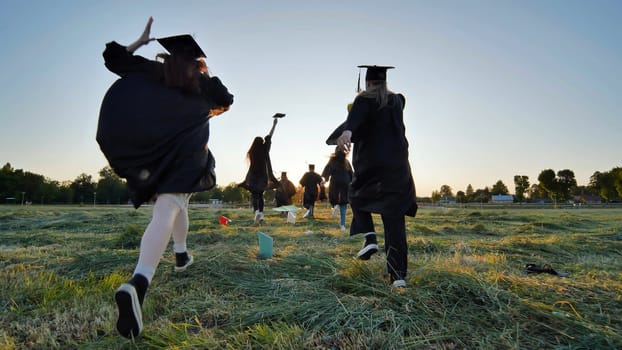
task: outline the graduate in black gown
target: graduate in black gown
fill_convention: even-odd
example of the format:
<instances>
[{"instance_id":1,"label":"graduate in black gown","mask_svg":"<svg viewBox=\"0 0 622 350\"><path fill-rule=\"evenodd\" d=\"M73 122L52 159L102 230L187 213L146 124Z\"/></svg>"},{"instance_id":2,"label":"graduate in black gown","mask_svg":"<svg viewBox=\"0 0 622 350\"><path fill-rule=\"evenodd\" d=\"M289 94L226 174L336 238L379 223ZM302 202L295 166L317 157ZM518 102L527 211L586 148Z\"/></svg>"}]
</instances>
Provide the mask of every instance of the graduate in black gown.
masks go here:
<instances>
[{"instance_id":1,"label":"graduate in black gown","mask_svg":"<svg viewBox=\"0 0 622 350\"><path fill-rule=\"evenodd\" d=\"M277 189L276 187L275 196L276 206L278 207L282 206L291 205L293 204L292 198L296 193L296 188L294 184L288 179L286 172L282 172L279 181ZM285 211L285 215L287 214Z\"/></svg>"},{"instance_id":2,"label":"graduate in black gown","mask_svg":"<svg viewBox=\"0 0 622 350\"><path fill-rule=\"evenodd\" d=\"M315 202L318 198L321 188L323 188L324 182L322 178L319 174L315 172L315 164L308 164L308 170L299 181L300 185L304 187L303 198L303 207L308 210L303 214L303 218L314 219L314 206Z\"/></svg>"},{"instance_id":3,"label":"graduate in black gown","mask_svg":"<svg viewBox=\"0 0 622 350\"><path fill-rule=\"evenodd\" d=\"M405 216L415 216L417 209L415 187L408 158L409 154L403 119L403 111L405 104L405 96L388 91L386 80L387 69L394 67L370 66L358 66L366 69L366 88L355 99L346 121L337 128L328 138L327 144L336 144L344 150L349 150L352 142L354 144L352 163L354 170L354 176L349 188L349 199L353 213L353 218L350 230L350 235L363 234L365 238L363 249L358 252L357 257L362 260L368 260L378 249L376 234L371 213L381 214L384 228L387 268L393 287L406 287L407 259L408 249L405 228Z\"/></svg>"},{"instance_id":4,"label":"graduate in black gown","mask_svg":"<svg viewBox=\"0 0 622 350\"><path fill-rule=\"evenodd\" d=\"M346 229L345 225L347 205L348 203L348 189L353 176L353 172L352 167L347 158L347 153L337 146L333 154L332 154L321 175L325 182L329 182L328 197L329 202L332 208L332 217L336 217L338 211L340 215L340 227L343 231Z\"/></svg>"},{"instance_id":5,"label":"graduate in black gown","mask_svg":"<svg viewBox=\"0 0 622 350\"><path fill-rule=\"evenodd\" d=\"M238 185L248 190L251 194L251 201L254 212L254 219L255 225L264 221L264 200L263 195L265 190L278 186L278 181L273 173L269 152L271 148L271 142L278 120L275 116L270 132L263 139L259 136L255 137L247 153L247 159L249 163L249 167L244 181Z\"/></svg>"},{"instance_id":6,"label":"graduate in black gown","mask_svg":"<svg viewBox=\"0 0 622 350\"><path fill-rule=\"evenodd\" d=\"M136 337L141 333L143 326L141 309L146 292L172 235L175 254L175 273L184 271L194 262L186 247L186 239L188 232L188 204L191 193L208 190L215 185L214 159L207 147L209 135L209 117L225 112L233 102L233 97L218 78L209 76L202 50L190 35L183 35L156 39L169 53L159 54L160 61L150 60L134 54L137 49L155 39L150 37L150 29L153 21L150 17L144 31L137 41L127 47L110 41L103 54L106 68L121 77L108 89L101 106L97 134L97 140L103 153L116 173L127 181L133 203L136 208L148 200L155 199L152 218L142 237L139 258L131 279L119 287L115 294L119 315L116 326L120 334L128 338Z\"/></svg>"}]
</instances>

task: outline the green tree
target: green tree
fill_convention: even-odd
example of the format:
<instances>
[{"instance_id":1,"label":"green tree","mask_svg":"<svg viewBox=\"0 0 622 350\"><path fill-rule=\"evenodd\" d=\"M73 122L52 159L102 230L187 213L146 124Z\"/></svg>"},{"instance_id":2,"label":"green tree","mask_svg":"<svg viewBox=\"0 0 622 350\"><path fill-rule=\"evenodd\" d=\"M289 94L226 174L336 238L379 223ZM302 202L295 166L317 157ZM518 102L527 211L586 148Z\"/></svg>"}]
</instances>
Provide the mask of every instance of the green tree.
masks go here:
<instances>
[{"instance_id":1,"label":"green tree","mask_svg":"<svg viewBox=\"0 0 622 350\"><path fill-rule=\"evenodd\" d=\"M14 170L10 163L6 163L0 170L0 197L3 201L7 198L17 198L16 179L15 180Z\"/></svg>"},{"instance_id":2,"label":"green tree","mask_svg":"<svg viewBox=\"0 0 622 350\"><path fill-rule=\"evenodd\" d=\"M490 191L491 196L492 195L505 195L509 194L509 191L507 187L502 181L503 180L498 180L492 187Z\"/></svg>"},{"instance_id":3,"label":"green tree","mask_svg":"<svg viewBox=\"0 0 622 350\"><path fill-rule=\"evenodd\" d=\"M223 200L223 190L220 186L216 186L211 189L207 191L198 193L194 194L191 201L196 202L206 203L213 199L219 200Z\"/></svg>"},{"instance_id":4,"label":"green tree","mask_svg":"<svg viewBox=\"0 0 622 350\"><path fill-rule=\"evenodd\" d=\"M459 203L465 203L467 198L465 192L463 191L458 191L456 194L456 201Z\"/></svg>"},{"instance_id":5,"label":"green tree","mask_svg":"<svg viewBox=\"0 0 622 350\"><path fill-rule=\"evenodd\" d=\"M43 185L42 191L40 199L40 204L57 203L61 202L61 186L59 182L54 180L46 179Z\"/></svg>"},{"instance_id":6,"label":"green tree","mask_svg":"<svg viewBox=\"0 0 622 350\"><path fill-rule=\"evenodd\" d=\"M622 194L620 190L622 189L622 168L616 167L609 171L603 172L596 171L590 178L589 187L607 201L610 201L622 198Z\"/></svg>"},{"instance_id":7,"label":"green tree","mask_svg":"<svg viewBox=\"0 0 622 350\"><path fill-rule=\"evenodd\" d=\"M63 183L61 183L59 190L59 194L58 201L55 203L73 203L74 201L74 190L72 187L73 182L67 181Z\"/></svg>"},{"instance_id":8,"label":"green tree","mask_svg":"<svg viewBox=\"0 0 622 350\"><path fill-rule=\"evenodd\" d=\"M92 176L82 173L70 184L70 187L73 191L73 203L79 203L83 204L86 202L93 202L94 196L96 189L96 184L92 180Z\"/></svg>"},{"instance_id":9,"label":"green tree","mask_svg":"<svg viewBox=\"0 0 622 350\"><path fill-rule=\"evenodd\" d=\"M550 169L547 169L540 172L538 179L540 188L544 190L548 195L551 200L555 200L558 191L557 186L556 176L554 170Z\"/></svg>"},{"instance_id":10,"label":"green tree","mask_svg":"<svg viewBox=\"0 0 622 350\"><path fill-rule=\"evenodd\" d=\"M491 190L487 187L483 188L485 189L477 189L473 194L473 201L481 203L488 203L491 195Z\"/></svg>"},{"instance_id":11,"label":"green tree","mask_svg":"<svg viewBox=\"0 0 622 350\"><path fill-rule=\"evenodd\" d=\"M224 188L222 192L223 196L223 201L229 203L239 203L243 201L244 200L244 196L242 190L242 188L238 187L236 183L231 183Z\"/></svg>"},{"instance_id":12,"label":"green tree","mask_svg":"<svg viewBox=\"0 0 622 350\"><path fill-rule=\"evenodd\" d=\"M611 171L614 173L614 185L616 189L618 194L618 198L622 198L622 168L615 168Z\"/></svg>"},{"instance_id":13,"label":"green tree","mask_svg":"<svg viewBox=\"0 0 622 350\"><path fill-rule=\"evenodd\" d=\"M546 192L542 187L537 184L533 184L529 187L528 194L531 202L547 198L548 196Z\"/></svg>"},{"instance_id":14,"label":"green tree","mask_svg":"<svg viewBox=\"0 0 622 350\"><path fill-rule=\"evenodd\" d=\"M474 192L473 188L471 184L468 184L467 188L466 189L466 200L467 202L471 202L473 199Z\"/></svg>"},{"instance_id":15,"label":"green tree","mask_svg":"<svg viewBox=\"0 0 622 350\"><path fill-rule=\"evenodd\" d=\"M577 181L576 183L575 175L573 171L568 169L564 169L557 172L557 177L556 179L559 196L559 200L569 200L571 197L571 192L573 188L577 186Z\"/></svg>"},{"instance_id":16,"label":"green tree","mask_svg":"<svg viewBox=\"0 0 622 350\"><path fill-rule=\"evenodd\" d=\"M98 203L115 204L127 203L129 199L129 190L124 180L117 175L110 166L106 166L99 171L99 178L96 189L97 195L96 199Z\"/></svg>"},{"instance_id":17,"label":"green tree","mask_svg":"<svg viewBox=\"0 0 622 350\"><path fill-rule=\"evenodd\" d=\"M440 191L439 193L442 198L453 197L453 193L452 188L448 185L445 184L441 186Z\"/></svg>"},{"instance_id":18,"label":"green tree","mask_svg":"<svg viewBox=\"0 0 622 350\"><path fill-rule=\"evenodd\" d=\"M528 176L524 175L515 175L514 177L515 191L515 195L518 202L524 202L525 198L525 194L529 189L529 185L530 187Z\"/></svg>"},{"instance_id":19,"label":"green tree","mask_svg":"<svg viewBox=\"0 0 622 350\"><path fill-rule=\"evenodd\" d=\"M438 203L440 201L441 197L441 195L439 191L434 190L431 195L432 202L434 203Z\"/></svg>"}]
</instances>

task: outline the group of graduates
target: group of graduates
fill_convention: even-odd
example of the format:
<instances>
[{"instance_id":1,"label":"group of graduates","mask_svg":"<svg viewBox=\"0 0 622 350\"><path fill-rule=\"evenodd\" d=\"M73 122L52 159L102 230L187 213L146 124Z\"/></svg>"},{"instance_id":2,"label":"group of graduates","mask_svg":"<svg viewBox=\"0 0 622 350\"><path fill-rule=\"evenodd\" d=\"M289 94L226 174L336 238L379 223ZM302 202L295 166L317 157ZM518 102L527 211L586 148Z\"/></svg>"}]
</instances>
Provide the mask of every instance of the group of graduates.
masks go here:
<instances>
[{"instance_id":1,"label":"group of graduates","mask_svg":"<svg viewBox=\"0 0 622 350\"><path fill-rule=\"evenodd\" d=\"M250 165L245 178L238 186L247 189L251 195L251 202L254 212L254 222L258 224L264 221L264 191L275 189L275 205L279 207L292 205L292 198L296 193L296 187L288 178L286 172L282 172L279 180L273 174L270 152L272 141L278 118L282 118L284 114L277 113L274 117L272 128L266 137L255 137L247 153L247 159ZM314 219L314 208L316 200L326 200L325 183L329 181L329 193L328 198L333 210L333 217L338 210L340 214L340 226L342 230L346 229L345 223L348 198L348 188L353 176L353 170L345 151L337 147L321 175L315 172L315 164L309 164L308 170L298 182L304 188L302 204L307 210L302 218Z\"/></svg>"},{"instance_id":2,"label":"group of graduates","mask_svg":"<svg viewBox=\"0 0 622 350\"><path fill-rule=\"evenodd\" d=\"M175 255L174 272L184 272L195 261L186 246L189 225L188 204L192 193L208 190L215 185L214 158L208 147L210 118L227 111L233 103L233 96L217 77L210 76L203 51L189 34L156 39L149 36L153 19L149 18L143 32L134 43L124 46L113 41L107 44L103 54L106 68L120 77L107 91L102 101L96 138L112 169L127 182L135 208L150 200L154 200L152 217L142 236L138 261L131 278L115 291L115 300L118 309L117 330L123 337L136 338L143 330L142 305L159 263L172 236ZM405 216L415 216L417 208L414 183L408 158L408 146L403 119L405 96L388 91L386 83L386 71L394 67L372 66L358 66L366 69L365 89L356 96L346 119L328 136L326 143L337 147L321 176L312 170L304 175L300 182L305 188L303 203L311 217L319 183L330 180L329 199L345 215L346 202L350 204L353 216L349 233L364 236L363 247L355 257L368 261L379 249L372 213L380 214L383 224L387 271L393 288L406 288L408 248L406 238ZM268 155L277 117L271 130L266 138L256 137L248 153L250 164L247 176L242 185L250 191L257 221L263 220L263 190L277 185L277 203L286 204L291 200L293 184L282 175L280 182L274 177ZM152 60L133 54L138 48L156 40L168 51ZM352 150L352 164L348 171L346 156Z\"/></svg>"}]
</instances>

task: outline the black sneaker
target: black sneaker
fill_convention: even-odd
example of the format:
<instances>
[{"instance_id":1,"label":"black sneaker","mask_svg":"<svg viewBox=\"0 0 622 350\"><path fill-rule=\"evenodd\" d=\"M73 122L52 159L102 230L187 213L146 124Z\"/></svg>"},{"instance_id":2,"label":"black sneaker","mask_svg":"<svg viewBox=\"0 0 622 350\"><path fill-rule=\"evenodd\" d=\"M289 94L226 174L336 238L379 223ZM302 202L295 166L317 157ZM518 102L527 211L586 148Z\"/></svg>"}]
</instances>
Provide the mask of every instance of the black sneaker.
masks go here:
<instances>
[{"instance_id":1,"label":"black sneaker","mask_svg":"<svg viewBox=\"0 0 622 350\"><path fill-rule=\"evenodd\" d=\"M123 336L130 339L137 337L141 332L143 327L141 305L136 289L131 283L123 283L117 290L115 294L115 299L117 304L119 315L116 326L119 333Z\"/></svg>"},{"instance_id":2,"label":"black sneaker","mask_svg":"<svg viewBox=\"0 0 622 350\"><path fill-rule=\"evenodd\" d=\"M375 243L370 243L368 244L367 244L358 252L357 257L358 259L363 260L369 260L372 255L378 252L378 245Z\"/></svg>"},{"instance_id":3,"label":"black sneaker","mask_svg":"<svg viewBox=\"0 0 622 350\"><path fill-rule=\"evenodd\" d=\"M175 273L176 272L182 272L186 270L193 262L193 256L189 254L186 252L183 253L176 253L176 264L174 268Z\"/></svg>"}]
</instances>

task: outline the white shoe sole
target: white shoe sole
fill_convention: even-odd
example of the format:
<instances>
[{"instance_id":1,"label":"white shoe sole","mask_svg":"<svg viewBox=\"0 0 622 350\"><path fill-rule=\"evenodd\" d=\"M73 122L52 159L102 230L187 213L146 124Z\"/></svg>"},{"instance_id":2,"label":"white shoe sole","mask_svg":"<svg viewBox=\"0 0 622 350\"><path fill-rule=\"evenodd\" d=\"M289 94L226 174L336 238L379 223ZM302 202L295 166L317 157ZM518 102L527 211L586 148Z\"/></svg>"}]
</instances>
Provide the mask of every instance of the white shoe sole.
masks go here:
<instances>
[{"instance_id":1,"label":"white shoe sole","mask_svg":"<svg viewBox=\"0 0 622 350\"><path fill-rule=\"evenodd\" d=\"M392 283L392 287L395 288L405 288L406 286L406 281L404 280L396 280Z\"/></svg>"},{"instance_id":2,"label":"white shoe sole","mask_svg":"<svg viewBox=\"0 0 622 350\"><path fill-rule=\"evenodd\" d=\"M175 272L182 272L186 270L189 266L193 264L193 257L192 255L188 255L189 259L184 266L175 266L174 269Z\"/></svg>"},{"instance_id":3,"label":"white shoe sole","mask_svg":"<svg viewBox=\"0 0 622 350\"><path fill-rule=\"evenodd\" d=\"M357 258L361 260L369 260L372 255L378 252L378 245L376 244L369 244L359 251L357 255Z\"/></svg>"},{"instance_id":4,"label":"white shoe sole","mask_svg":"<svg viewBox=\"0 0 622 350\"><path fill-rule=\"evenodd\" d=\"M131 284L125 283L117 289L115 296L115 300L117 304L119 315L116 326L119 333L123 336L130 339L137 337L142 331L143 327L141 306L135 287Z\"/></svg>"}]
</instances>

